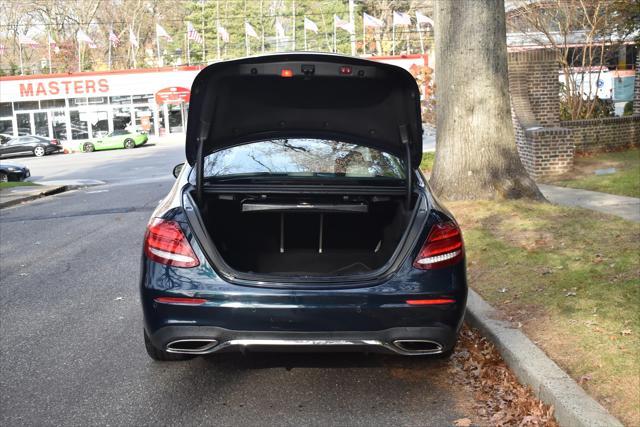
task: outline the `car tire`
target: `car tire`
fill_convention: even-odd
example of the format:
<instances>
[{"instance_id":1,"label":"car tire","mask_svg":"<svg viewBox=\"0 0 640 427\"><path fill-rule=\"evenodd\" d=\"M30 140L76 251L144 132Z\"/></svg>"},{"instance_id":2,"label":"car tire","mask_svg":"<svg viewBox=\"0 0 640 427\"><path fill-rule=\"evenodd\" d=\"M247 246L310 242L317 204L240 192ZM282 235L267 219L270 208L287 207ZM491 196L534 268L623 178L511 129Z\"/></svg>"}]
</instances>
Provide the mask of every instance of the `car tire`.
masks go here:
<instances>
[{"instance_id":1,"label":"car tire","mask_svg":"<svg viewBox=\"0 0 640 427\"><path fill-rule=\"evenodd\" d=\"M46 151L44 147L40 146L36 146L33 150L33 154L37 157L43 157L46 153Z\"/></svg>"},{"instance_id":2,"label":"car tire","mask_svg":"<svg viewBox=\"0 0 640 427\"><path fill-rule=\"evenodd\" d=\"M4 173L0 173L0 182L7 182L9 181L8 176L8 175Z\"/></svg>"},{"instance_id":3,"label":"car tire","mask_svg":"<svg viewBox=\"0 0 640 427\"><path fill-rule=\"evenodd\" d=\"M129 138L124 141L124 148L128 149L132 149L135 148L135 142L131 139Z\"/></svg>"},{"instance_id":4,"label":"car tire","mask_svg":"<svg viewBox=\"0 0 640 427\"><path fill-rule=\"evenodd\" d=\"M94 145L92 143L88 143L88 142L83 145L83 152L93 152L95 149Z\"/></svg>"},{"instance_id":5,"label":"car tire","mask_svg":"<svg viewBox=\"0 0 640 427\"><path fill-rule=\"evenodd\" d=\"M150 358L156 361L182 361L187 360L193 358L193 356L184 354L170 353L163 350L159 349L153 345L145 329L144 332L144 342L147 353Z\"/></svg>"}]
</instances>

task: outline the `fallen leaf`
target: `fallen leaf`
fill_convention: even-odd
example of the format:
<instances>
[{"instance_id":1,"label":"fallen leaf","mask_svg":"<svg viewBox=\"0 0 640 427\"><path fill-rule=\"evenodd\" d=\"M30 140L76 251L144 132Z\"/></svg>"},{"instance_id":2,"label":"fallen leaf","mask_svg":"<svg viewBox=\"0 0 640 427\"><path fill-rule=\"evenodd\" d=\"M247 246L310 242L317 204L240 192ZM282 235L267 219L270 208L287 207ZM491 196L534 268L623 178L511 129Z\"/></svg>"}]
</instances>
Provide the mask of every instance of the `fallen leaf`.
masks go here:
<instances>
[{"instance_id":1,"label":"fallen leaf","mask_svg":"<svg viewBox=\"0 0 640 427\"><path fill-rule=\"evenodd\" d=\"M592 379L592 376L587 374L588 375L583 375L580 377L578 382L579 384L583 384Z\"/></svg>"},{"instance_id":2,"label":"fallen leaf","mask_svg":"<svg viewBox=\"0 0 640 427\"><path fill-rule=\"evenodd\" d=\"M454 426L461 427L469 427L471 424L471 420L468 418L462 418L455 420L453 423Z\"/></svg>"}]
</instances>

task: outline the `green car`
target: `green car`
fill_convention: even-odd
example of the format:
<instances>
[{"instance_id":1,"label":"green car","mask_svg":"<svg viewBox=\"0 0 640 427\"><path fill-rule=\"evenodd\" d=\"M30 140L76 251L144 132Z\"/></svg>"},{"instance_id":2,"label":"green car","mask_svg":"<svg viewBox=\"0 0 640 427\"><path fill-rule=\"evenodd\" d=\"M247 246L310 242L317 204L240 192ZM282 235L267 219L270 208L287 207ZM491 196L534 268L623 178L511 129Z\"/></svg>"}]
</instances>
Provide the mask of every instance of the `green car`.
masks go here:
<instances>
[{"instance_id":1,"label":"green car","mask_svg":"<svg viewBox=\"0 0 640 427\"><path fill-rule=\"evenodd\" d=\"M135 133L125 130L116 130L106 136L82 143L80 149L84 152L92 152L98 150L104 150L124 148L131 149L145 144L148 140L148 136L145 134Z\"/></svg>"}]
</instances>

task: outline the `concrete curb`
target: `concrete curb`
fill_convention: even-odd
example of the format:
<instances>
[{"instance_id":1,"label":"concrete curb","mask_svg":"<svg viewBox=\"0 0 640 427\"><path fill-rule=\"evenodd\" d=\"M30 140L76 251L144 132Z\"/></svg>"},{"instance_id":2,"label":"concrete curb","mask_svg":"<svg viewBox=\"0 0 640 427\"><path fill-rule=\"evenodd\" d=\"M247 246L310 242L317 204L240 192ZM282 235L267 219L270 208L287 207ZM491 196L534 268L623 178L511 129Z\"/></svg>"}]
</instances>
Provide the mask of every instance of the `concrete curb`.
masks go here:
<instances>
[{"instance_id":1,"label":"concrete curb","mask_svg":"<svg viewBox=\"0 0 640 427\"><path fill-rule=\"evenodd\" d=\"M512 326L507 322L499 319L497 311L472 290L470 290L467 304L466 321L472 326L478 329L493 342L507 364L522 384L529 385L537 397L555 408L555 417L561 426L582 427L623 427L622 423L614 417L602 406L592 398L587 393L520 330Z\"/></svg>"},{"instance_id":2,"label":"concrete curb","mask_svg":"<svg viewBox=\"0 0 640 427\"><path fill-rule=\"evenodd\" d=\"M35 194L26 195L22 197L17 197L7 201L0 201L0 209L9 207L44 197L68 191L77 188L77 186L61 185L39 192Z\"/></svg>"}]
</instances>

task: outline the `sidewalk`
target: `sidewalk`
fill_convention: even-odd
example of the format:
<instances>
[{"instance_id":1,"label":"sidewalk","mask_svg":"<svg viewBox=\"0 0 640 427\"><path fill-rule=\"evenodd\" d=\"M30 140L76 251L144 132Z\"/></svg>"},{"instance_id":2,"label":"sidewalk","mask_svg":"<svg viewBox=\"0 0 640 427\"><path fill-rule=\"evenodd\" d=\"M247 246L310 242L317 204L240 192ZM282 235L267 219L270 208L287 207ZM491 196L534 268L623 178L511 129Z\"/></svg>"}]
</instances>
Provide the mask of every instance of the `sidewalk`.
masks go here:
<instances>
[{"instance_id":1,"label":"sidewalk","mask_svg":"<svg viewBox=\"0 0 640 427\"><path fill-rule=\"evenodd\" d=\"M561 205L569 206L580 207L618 216L629 221L640 222L640 199L631 197L613 195L604 193L586 190L569 188L543 184L537 184L543 194L550 202Z\"/></svg>"},{"instance_id":2,"label":"sidewalk","mask_svg":"<svg viewBox=\"0 0 640 427\"><path fill-rule=\"evenodd\" d=\"M43 185L41 186L28 186L22 187L0 188L0 209L12 206L46 196L60 193L68 190L70 186L64 185Z\"/></svg>"}]
</instances>

